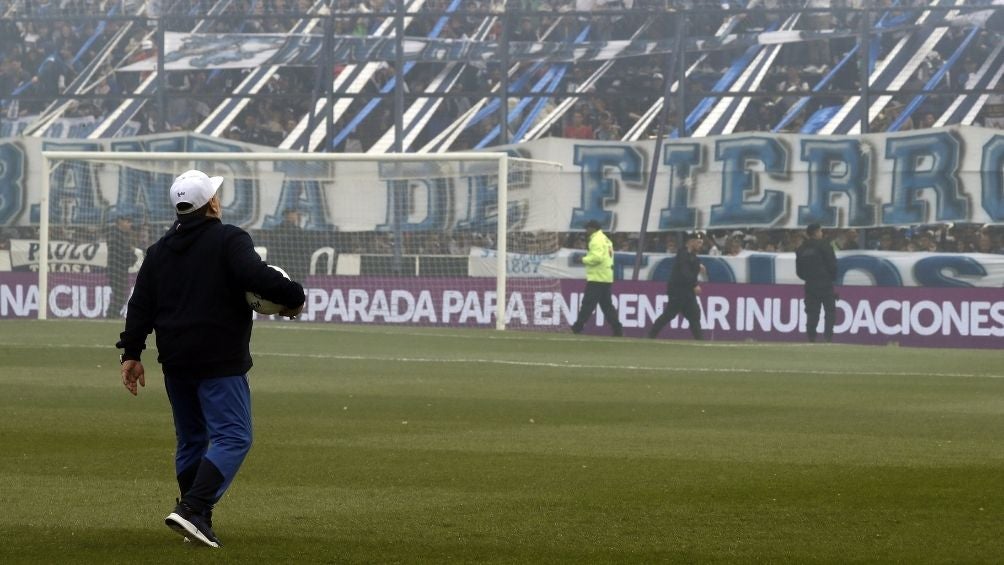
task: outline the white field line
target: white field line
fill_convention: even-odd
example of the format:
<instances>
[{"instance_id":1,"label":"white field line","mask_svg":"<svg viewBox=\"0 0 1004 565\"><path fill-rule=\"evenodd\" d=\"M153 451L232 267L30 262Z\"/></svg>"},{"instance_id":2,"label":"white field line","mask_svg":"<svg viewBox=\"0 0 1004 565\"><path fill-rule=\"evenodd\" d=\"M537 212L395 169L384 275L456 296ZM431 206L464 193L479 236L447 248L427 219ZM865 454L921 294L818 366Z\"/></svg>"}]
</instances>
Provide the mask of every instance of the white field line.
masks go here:
<instances>
[{"instance_id":1,"label":"white field line","mask_svg":"<svg viewBox=\"0 0 1004 565\"><path fill-rule=\"evenodd\" d=\"M554 342L597 341L604 341L635 344L644 343L655 346L718 348L740 348L773 347L779 348L856 346L873 348L877 346L854 344L834 344L791 342L714 342L714 330L707 331L705 335L712 339L705 341L694 341L689 338L677 339L668 339L614 338L609 336L585 335L575 335L566 327L558 328L551 332L545 331L524 331L520 330L498 331L486 328L464 328L461 332L451 333L441 332L428 328L418 331L402 331L406 326L372 326L364 328L358 324L354 326L320 322L275 322L256 320L259 324L256 328L271 331L303 331L344 333L352 335L362 335L448 338L452 340L465 339L512 341L550 341ZM124 325L124 320L89 320L80 323ZM667 329L680 330L667 325ZM385 331L379 328L393 328Z\"/></svg>"},{"instance_id":2,"label":"white field line","mask_svg":"<svg viewBox=\"0 0 1004 565\"><path fill-rule=\"evenodd\" d=\"M264 357L280 357L298 359L317 359L339 361L365 361L399 363L454 364L477 364L582 370L587 369L613 371L669 373L740 374L770 373L792 375L820 375L898 377L980 378L1003 379L1004 375L996 374L926 372L900 372L821 370L801 369L722 367L677 367L609 364L585 364L569 362L526 361L470 357L443 358L427 357L408 357L373 355L365 355L290 353L252 351L253 356ZM110 345L98 344L16 344L15 347L35 349L70 348L85 349L112 349ZM744 346L744 344L732 344L736 346Z\"/></svg>"},{"instance_id":3,"label":"white field line","mask_svg":"<svg viewBox=\"0 0 1004 565\"><path fill-rule=\"evenodd\" d=\"M487 328L459 328L463 333L444 333L432 328L426 328L420 331L402 331L406 326L381 325L369 326L364 329L361 325L346 325L335 323L255 320L260 324L255 328L282 331L302 331L344 333L351 335L369 335L393 337L421 337L444 338L452 340L465 339L511 341L590 342L605 342L670 347L725 348L765 348L769 347L781 349L796 348L856 347L872 349L883 347L880 345L796 342L714 341L714 330L705 331L706 341L696 341L682 336L678 339L650 339L638 337L617 338L600 335L573 335L568 327L559 327L552 331L525 331L519 330L497 331ZM121 326L125 322L120 320L89 320L83 323L93 324L107 323ZM668 325L666 329L681 330ZM387 331L380 328L392 328Z\"/></svg>"},{"instance_id":4,"label":"white field line","mask_svg":"<svg viewBox=\"0 0 1004 565\"><path fill-rule=\"evenodd\" d=\"M397 329L390 331L382 331L370 328L364 331L346 331L345 326L325 325L314 327L308 323L295 324L286 323L258 327L264 327L270 330L289 331L324 331L343 332L353 334L372 334L389 336L438 337L452 339L466 339L514 341L551 341L558 342L581 341L607 341L621 343L647 343L655 345L714 348L801 347L839 346L840 344L773 342L730 342L696 341L686 338L677 340L661 339L653 340L637 338L615 338L607 336L586 335L578 336L574 335L566 328L552 332L535 332L512 330L503 332L491 330L485 328L473 329L466 333L440 333L433 330L425 331L401 331ZM713 338L714 330L705 333Z\"/></svg>"},{"instance_id":5,"label":"white field line","mask_svg":"<svg viewBox=\"0 0 1004 565\"><path fill-rule=\"evenodd\" d=\"M437 358L320 354L307 354L259 352L252 354L259 356L360 361L372 361L405 363L460 364L466 363L551 368L584 369L680 373L718 373L729 374L733 373L746 374L769 372L778 374L809 375L876 376L914 377L919 376L968 378L1004 378L1004 375L963 373L930 373L863 371L827 371L771 368L767 369L736 368L688 367L582 364L567 362L525 361L479 358Z\"/></svg>"}]
</instances>

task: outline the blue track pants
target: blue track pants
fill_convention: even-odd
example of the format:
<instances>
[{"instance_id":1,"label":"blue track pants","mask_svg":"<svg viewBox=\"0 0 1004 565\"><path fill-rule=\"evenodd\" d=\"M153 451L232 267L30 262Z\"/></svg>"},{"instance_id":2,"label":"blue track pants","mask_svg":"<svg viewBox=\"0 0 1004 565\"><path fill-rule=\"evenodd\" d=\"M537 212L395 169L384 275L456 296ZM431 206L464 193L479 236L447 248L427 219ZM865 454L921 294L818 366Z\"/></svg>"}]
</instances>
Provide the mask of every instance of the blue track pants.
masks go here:
<instances>
[{"instance_id":1,"label":"blue track pants","mask_svg":"<svg viewBox=\"0 0 1004 565\"><path fill-rule=\"evenodd\" d=\"M223 474L223 482L215 494L214 503L220 499L231 483L250 449L252 442L252 428L250 390L246 375L205 379L164 378L174 418L177 441L177 448L175 460L177 475L206 458Z\"/></svg>"}]
</instances>

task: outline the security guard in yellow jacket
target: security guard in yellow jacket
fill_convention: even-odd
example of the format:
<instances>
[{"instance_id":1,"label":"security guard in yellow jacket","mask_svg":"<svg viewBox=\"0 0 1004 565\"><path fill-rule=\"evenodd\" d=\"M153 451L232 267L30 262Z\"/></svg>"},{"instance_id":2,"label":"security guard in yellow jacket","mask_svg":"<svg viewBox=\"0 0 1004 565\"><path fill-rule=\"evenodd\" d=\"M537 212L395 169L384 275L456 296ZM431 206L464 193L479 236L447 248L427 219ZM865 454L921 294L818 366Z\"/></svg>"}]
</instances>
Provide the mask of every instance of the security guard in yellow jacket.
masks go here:
<instances>
[{"instance_id":1,"label":"security guard in yellow jacket","mask_svg":"<svg viewBox=\"0 0 1004 565\"><path fill-rule=\"evenodd\" d=\"M588 252L582 260L586 270L586 284L585 295L572 330L576 334L581 333L586 322L593 313L598 303L602 310L606 321L613 329L613 335L619 338L622 334L622 326L619 320L618 313L613 304L611 296L614 257L613 246L609 238L601 231L599 222L590 219L585 226L588 244Z\"/></svg>"}]
</instances>

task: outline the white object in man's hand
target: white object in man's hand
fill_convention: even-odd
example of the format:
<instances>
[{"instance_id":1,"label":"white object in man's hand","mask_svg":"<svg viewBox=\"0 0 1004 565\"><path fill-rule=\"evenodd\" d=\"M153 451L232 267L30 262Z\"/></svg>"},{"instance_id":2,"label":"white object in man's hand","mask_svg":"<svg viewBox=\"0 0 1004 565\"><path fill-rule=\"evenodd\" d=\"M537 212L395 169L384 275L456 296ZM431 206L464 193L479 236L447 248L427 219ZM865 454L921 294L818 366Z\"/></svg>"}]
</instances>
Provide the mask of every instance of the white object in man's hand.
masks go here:
<instances>
[{"instance_id":1,"label":"white object in man's hand","mask_svg":"<svg viewBox=\"0 0 1004 565\"><path fill-rule=\"evenodd\" d=\"M294 319L302 312L304 304L302 304L296 308L287 309L283 310L278 313L281 316L286 317L290 319Z\"/></svg>"}]
</instances>

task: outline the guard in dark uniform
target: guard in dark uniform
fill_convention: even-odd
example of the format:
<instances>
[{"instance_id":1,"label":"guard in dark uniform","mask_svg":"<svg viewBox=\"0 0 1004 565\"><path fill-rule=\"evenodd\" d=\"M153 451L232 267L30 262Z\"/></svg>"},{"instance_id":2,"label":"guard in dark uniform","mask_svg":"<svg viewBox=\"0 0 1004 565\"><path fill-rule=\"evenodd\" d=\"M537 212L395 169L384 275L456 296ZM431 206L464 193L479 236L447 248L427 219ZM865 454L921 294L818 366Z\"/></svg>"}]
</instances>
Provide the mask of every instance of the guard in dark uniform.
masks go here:
<instances>
[{"instance_id":1,"label":"guard in dark uniform","mask_svg":"<svg viewBox=\"0 0 1004 565\"><path fill-rule=\"evenodd\" d=\"M809 342L815 342L821 306L825 313L824 335L827 342L832 341L835 318L835 307L836 295L834 291L834 282L837 276L837 262L832 245L822 237L822 230L820 224L810 224L807 228L808 239L796 250L796 272L798 277L804 281L805 296L804 305L806 316L806 329Z\"/></svg>"},{"instance_id":2,"label":"guard in dark uniform","mask_svg":"<svg viewBox=\"0 0 1004 565\"><path fill-rule=\"evenodd\" d=\"M668 301L662 313L655 321L648 333L649 338L656 338L665 325L682 312L687 321L694 339L702 341L701 313L697 298L701 291L697 277L707 271L697 258L697 254L704 246L704 235L700 232L688 233L686 244L675 256L667 287Z\"/></svg>"}]
</instances>

